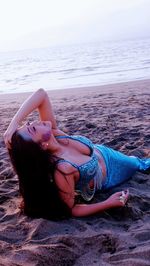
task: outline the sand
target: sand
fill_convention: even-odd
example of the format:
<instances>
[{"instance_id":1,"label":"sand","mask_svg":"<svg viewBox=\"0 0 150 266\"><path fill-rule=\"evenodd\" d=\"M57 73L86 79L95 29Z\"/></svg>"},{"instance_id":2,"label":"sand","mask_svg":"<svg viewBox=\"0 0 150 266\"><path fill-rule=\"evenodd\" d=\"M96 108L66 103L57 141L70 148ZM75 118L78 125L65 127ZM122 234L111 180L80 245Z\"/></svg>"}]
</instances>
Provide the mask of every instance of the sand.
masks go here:
<instances>
[{"instance_id":1,"label":"sand","mask_svg":"<svg viewBox=\"0 0 150 266\"><path fill-rule=\"evenodd\" d=\"M73 218L59 222L54 222L42 219L32 219L20 214L19 205L18 181L16 176L11 167L6 148L5 148L2 136L14 114L28 94L21 94L1 95L0 98L0 209L0 265L11 266L24 265L22 266L60 265L69 266L94 265L107 266L111 265L126 266L146 266L150 265L150 175L138 173L127 182L105 193L96 194L93 202L101 201L106 198L115 191L119 191L125 188L129 188L130 194L130 198L126 207L111 210L91 217L81 218ZM150 80L137 81L119 84L92 87L79 89L56 91L49 92L56 114L59 126L70 134L82 134L91 138L94 142L106 144L113 148L123 151L128 154L137 154L141 157L150 154ZM30 119L37 117L35 112Z\"/></svg>"}]
</instances>

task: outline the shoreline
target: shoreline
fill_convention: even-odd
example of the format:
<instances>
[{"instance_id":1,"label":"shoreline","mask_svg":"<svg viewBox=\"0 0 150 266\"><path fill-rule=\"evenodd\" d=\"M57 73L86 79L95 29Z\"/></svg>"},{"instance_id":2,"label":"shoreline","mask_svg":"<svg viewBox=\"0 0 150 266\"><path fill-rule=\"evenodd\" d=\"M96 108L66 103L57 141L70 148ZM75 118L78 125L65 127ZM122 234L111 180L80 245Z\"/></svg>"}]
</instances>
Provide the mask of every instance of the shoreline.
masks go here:
<instances>
[{"instance_id":1,"label":"shoreline","mask_svg":"<svg viewBox=\"0 0 150 266\"><path fill-rule=\"evenodd\" d=\"M140 90L146 93L147 90L147 93L150 87L150 79L144 79L146 80L142 80L126 82L111 84L102 85L85 87L79 87L62 89L52 90L48 90L44 88L47 92L48 94L51 98L53 100L59 99L63 97L77 96L78 94L83 97L87 94L91 95L95 93L105 94L112 93L126 93L131 92L135 93L136 91L136 87L138 87L138 94ZM0 105L5 105L10 103L13 101L20 104L22 102L30 95L35 91L30 91L32 92L25 92L0 94Z\"/></svg>"}]
</instances>

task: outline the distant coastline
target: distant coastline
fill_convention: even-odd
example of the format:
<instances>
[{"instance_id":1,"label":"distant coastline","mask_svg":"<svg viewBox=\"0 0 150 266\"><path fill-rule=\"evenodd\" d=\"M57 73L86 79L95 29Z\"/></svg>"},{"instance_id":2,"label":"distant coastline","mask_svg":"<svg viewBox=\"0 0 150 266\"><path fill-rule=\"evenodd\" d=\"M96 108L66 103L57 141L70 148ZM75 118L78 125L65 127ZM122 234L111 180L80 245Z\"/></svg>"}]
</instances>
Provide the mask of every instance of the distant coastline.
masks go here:
<instances>
[{"instance_id":1,"label":"distant coastline","mask_svg":"<svg viewBox=\"0 0 150 266\"><path fill-rule=\"evenodd\" d=\"M85 87L119 83L131 81L148 79L150 71L150 39L141 39L141 40L104 43L94 43L57 47L26 50L3 54L0 64L0 94L7 93L16 93L33 91L42 86L48 90L67 89L78 87L80 88Z\"/></svg>"}]
</instances>

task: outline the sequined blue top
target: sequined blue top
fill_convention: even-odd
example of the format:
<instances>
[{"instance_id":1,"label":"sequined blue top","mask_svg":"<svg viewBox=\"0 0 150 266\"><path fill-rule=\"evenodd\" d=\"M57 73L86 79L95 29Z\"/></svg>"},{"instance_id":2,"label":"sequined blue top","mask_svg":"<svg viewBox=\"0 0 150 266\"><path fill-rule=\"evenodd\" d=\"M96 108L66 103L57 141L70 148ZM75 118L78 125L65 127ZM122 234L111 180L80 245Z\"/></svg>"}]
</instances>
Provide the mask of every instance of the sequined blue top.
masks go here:
<instances>
[{"instance_id":1,"label":"sequined blue top","mask_svg":"<svg viewBox=\"0 0 150 266\"><path fill-rule=\"evenodd\" d=\"M80 193L83 198L87 201L91 200L93 197L96 190L101 189L102 184L102 170L98 162L98 157L94 152L94 146L95 146L92 142L92 141L87 138L83 136L78 135L72 136L64 135L66 136L58 136L55 138L67 138L78 141L86 145L90 150L90 160L87 162L80 165L78 165L70 161L64 159L60 159L59 162L67 162L69 163L79 171L80 177L78 182L76 185L75 190L79 193ZM94 186L91 188L89 184L91 180L94 180Z\"/></svg>"}]
</instances>

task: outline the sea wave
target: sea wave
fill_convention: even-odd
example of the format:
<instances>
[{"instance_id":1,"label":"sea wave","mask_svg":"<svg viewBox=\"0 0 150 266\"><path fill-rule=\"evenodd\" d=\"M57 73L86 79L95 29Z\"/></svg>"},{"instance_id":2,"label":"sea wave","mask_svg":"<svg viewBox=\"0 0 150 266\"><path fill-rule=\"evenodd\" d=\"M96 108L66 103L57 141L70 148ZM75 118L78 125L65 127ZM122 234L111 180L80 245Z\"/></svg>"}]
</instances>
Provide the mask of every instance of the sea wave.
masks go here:
<instances>
[{"instance_id":1,"label":"sea wave","mask_svg":"<svg viewBox=\"0 0 150 266\"><path fill-rule=\"evenodd\" d=\"M85 86L99 84L99 85L108 83L132 80L149 78L150 68L150 39L146 39L144 40L126 41L111 43L97 43L78 45L38 49L20 51L5 54L1 57L0 68L0 93L7 92L26 91L29 89L33 91L35 87L44 86L50 89L79 86Z\"/></svg>"}]
</instances>

